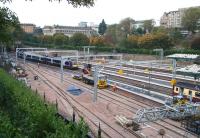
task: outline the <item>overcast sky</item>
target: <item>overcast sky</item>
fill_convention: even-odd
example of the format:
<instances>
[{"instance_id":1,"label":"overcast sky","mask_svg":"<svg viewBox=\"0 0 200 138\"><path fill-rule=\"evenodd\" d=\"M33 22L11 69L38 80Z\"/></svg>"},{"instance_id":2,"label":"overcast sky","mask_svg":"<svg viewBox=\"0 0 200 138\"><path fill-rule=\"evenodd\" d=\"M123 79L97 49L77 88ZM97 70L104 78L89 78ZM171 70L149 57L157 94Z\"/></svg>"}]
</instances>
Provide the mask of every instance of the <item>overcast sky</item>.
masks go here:
<instances>
[{"instance_id":1,"label":"overcast sky","mask_svg":"<svg viewBox=\"0 0 200 138\"><path fill-rule=\"evenodd\" d=\"M93 22L96 24L100 23L103 18L107 24L119 23L120 20L127 17L130 17L136 20L155 19L158 23L160 19L164 12L168 12L174 10L178 10L178 8L181 8L195 6L200 6L200 0L96 0L94 7L88 8L83 7L79 8L73 8L73 6L67 4L66 0L60 3L56 2L50 2L47 0L32 0L32 2L27 1L23 0L13 0L13 2L5 5L9 7L13 11L17 14L21 23L33 23L37 25L42 27L45 25L52 25L57 24L62 25L77 26L80 21ZM0 5L4 5L1 2Z\"/></svg>"}]
</instances>

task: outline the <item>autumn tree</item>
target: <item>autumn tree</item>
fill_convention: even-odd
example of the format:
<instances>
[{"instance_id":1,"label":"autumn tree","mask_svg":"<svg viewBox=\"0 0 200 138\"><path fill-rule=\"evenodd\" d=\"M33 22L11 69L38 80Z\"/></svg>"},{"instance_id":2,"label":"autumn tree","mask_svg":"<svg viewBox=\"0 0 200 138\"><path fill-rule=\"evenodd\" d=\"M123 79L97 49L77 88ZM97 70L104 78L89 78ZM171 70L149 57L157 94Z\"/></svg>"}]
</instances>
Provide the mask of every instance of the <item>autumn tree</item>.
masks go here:
<instances>
[{"instance_id":1,"label":"autumn tree","mask_svg":"<svg viewBox=\"0 0 200 138\"><path fill-rule=\"evenodd\" d=\"M199 27L200 25L198 24L200 20L200 8L190 8L186 10L183 17L182 18L182 23L183 27L189 31L192 31L190 32L195 33L195 30L199 29Z\"/></svg>"},{"instance_id":2,"label":"autumn tree","mask_svg":"<svg viewBox=\"0 0 200 138\"><path fill-rule=\"evenodd\" d=\"M171 47L173 46L170 39L168 35L163 33L159 33L155 34L146 34L138 38L138 46L141 48L145 48L149 49L160 48L166 49Z\"/></svg>"},{"instance_id":3,"label":"autumn tree","mask_svg":"<svg viewBox=\"0 0 200 138\"><path fill-rule=\"evenodd\" d=\"M99 25L98 32L100 35L104 35L105 31L106 33L107 26L104 20L104 18L101 23Z\"/></svg>"},{"instance_id":4,"label":"autumn tree","mask_svg":"<svg viewBox=\"0 0 200 138\"><path fill-rule=\"evenodd\" d=\"M97 37L91 37L90 40L90 45L97 46L104 46L105 45L105 41L103 37L95 36Z\"/></svg>"},{"instance_id":5,"label":"autumn tree","mask_svg":"<svg viewBox=\"0 0 200 138\"><path fill-rule=\"evenodd\" d=\"M129 48L138 48L138 40L139 36L133 35L129 35L126 40L125 42L124 40L125 44L124 42L124 47Z\"/></svg>"}]
</instances>

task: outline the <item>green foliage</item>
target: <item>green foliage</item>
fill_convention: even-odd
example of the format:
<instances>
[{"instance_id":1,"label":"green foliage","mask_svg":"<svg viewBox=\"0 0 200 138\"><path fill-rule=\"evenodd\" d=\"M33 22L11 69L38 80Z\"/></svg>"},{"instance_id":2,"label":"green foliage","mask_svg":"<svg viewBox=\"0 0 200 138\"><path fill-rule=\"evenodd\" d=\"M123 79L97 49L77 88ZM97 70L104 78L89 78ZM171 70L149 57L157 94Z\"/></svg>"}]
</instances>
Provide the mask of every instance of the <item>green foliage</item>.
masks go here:
<instances>
[{"instance_id":1,"label":"green foliage","mask_svg":"<svg viewBox=\"0 0 200 138\"><path fill-rule=\"evenodd\" d=\"M0 7L0 42L1 42L8 45L14 41L13 33L15 32L16 33L18 32L20 27L19 25L19 21L16 15L11 11L7 8L3 7ZM17 38L16 34L15 35Z\"/></svg>"},{"instance_id":2,"label":"green foliage","mask_svg":"<svg viewBox=\"0 0 200 138\"><path fill-rule=\"evenodd\" d=\"M38 37L40 42L43 44L52 44L54 40L53 36L45 35L41 35L43 36ZM37 40L37 37L36 38Z\"/></svg>"},{"instance_id":3,"label":"green foliage","mask_svg":"<svg viewBox=\"0 0 200 138\"><path fill-rule=\"evenodd\" d=\"M91 7L94 6L94 0L66 0L68 4L70 4L75 7L83 6L87 7ZM0 2L7 3L8 2L12 2L12 0L0 0ZM63 0L49 0L50 2L55 1L61 2ZM28 0L31 1L33 0Z\"/></svg>"},{"instance_id":4,"label":"green foliage","mask_svg":"<svg viewBox=\"0 0 200 138\"><path fill-rule=\"evenodd\" d=\"M117 42L116 30L117 24L112 24L114 25L109 25L105 33L105 36L104 36L106 43L108 43L112 45L115 45Z\"/></svg>"},{"instance_id":5,"label":"green foliage","mask_svg":"<svg viewBox=\"0 0 200 138\"><path fill-rule=\"evenodd\" d=\"M154 34L162 33L167 34L168 32L166 28L162 26L158 26L160 27L154 27L152 31L153 35Z\"/></svg>"},{"instance_id":6,"label":"green foliage","mask_svg":"<svg viewBox=\"0 0 200 138\"><path fill-rule=\"evenodd\" d=\"M135 35L140 35L140 36L145 34L145 31L141 28L140 27L136 29L134 28L133 27L132 33Z\"/></svg>"},{"instance_id":7,"label":"green foliage","mask_svg":"<svg viewBox=\"0 0 200 138\"><path fill-rule=\"evenodd\" d=\"M192 33L196 32L194 31L200 28L199 27L198 23L200 20L200 8L188 8L190 9L186 10L182 19L182 24L184 28L192 32Z\"/></svg>"},{"instance_id":8,"label":"green foliage","mask_svg":"<svg viewBox=\"0 0 200 138\"><path fill-rule=\"evenodd\" d=\"M70 36L69 42L71 45L78 46L84 46L89 45L89 38L85 35L81 33L75 33L71 38Z\"/></svg>"},{"instance_id":9,"label":"green foliage","mask_svg":"<svg viewBox=\"0 0 200 138\"><path fill-rule=\"evenodd\" d=\"M71 138L75 138L86 137L88 129L87 125L85 124L83 120L77 124L71 122L68 124L64 124L63 120L60 119L55 116L56 110L52 105L45 105L42 99L36 95L29 89L19 82L8 75L1 68L0 70L0 109L0 137L4 138L23 137L30 137L47 138L45 137L54 138L64 138L62 137Z\"/></svg>"},{"instance_id":10,"label":"green foliage","mask_svg":"<svg viewBox=\"0 0 200 138\"><path fill-rule=\"evenodd\" d=\"M104 18L101 23L99 25L98 32L100 35L104 35L105 31L106 33L107 26L104 20Z\"/></svg>"},{"instance_id":11,"label":"green foliage","mask_svg":"<svg viewBox=\"0 0 200 138\"><path fill-rule=\"evenodd\" d=\"M132 18L128 17L126 18L121 20L119 24L120 28L125 34L127 36L129 34L131 34L131 25L134 21Z\"/></svg>"},{"instance_id":12,"label":"green foliage","mask_svg":"<svg viewBox=\"0 0 200 138\"><path fill-rule=\"evenodd\" d=\"M195 50L200 50L200 37L196 37L192 40L191 44L191 48Z\"/></svg>"},{"instance_id":13,"label":"green foliage","mask_svg":"<svg viewBox=\"0 0 200 138\"><path fill-rule=\"evenodd\" d=\"M143 29L149 33L151 33L153 29L154 25L155 24L153 20L145 20L144 23L143 27L145 28Z\"/></svg>"},{"instance_id":14,"label":"green foliage","mask_svg":"<svg viewBox=\"0 0 200 138\"><path fill-rule=\"evenodd\" d=\"M170 29L169 32L169 36L173 43L175 44L179 42L183 37L181 34L180 30L176 28L172 29Z\"/></svg>"},{"instance_id":15,"label":"green foliage","mask_svg":"<svg viewBox=\"0 0 200 138\"><path fill-rule=\"evenodd\" d=\"M54 34L53 38L54 40L54 44L57 45L62 45L70 43L69 42L69 37L64 35L65 34L60 33L62 34Z\"/></svg>"}]
</instances>

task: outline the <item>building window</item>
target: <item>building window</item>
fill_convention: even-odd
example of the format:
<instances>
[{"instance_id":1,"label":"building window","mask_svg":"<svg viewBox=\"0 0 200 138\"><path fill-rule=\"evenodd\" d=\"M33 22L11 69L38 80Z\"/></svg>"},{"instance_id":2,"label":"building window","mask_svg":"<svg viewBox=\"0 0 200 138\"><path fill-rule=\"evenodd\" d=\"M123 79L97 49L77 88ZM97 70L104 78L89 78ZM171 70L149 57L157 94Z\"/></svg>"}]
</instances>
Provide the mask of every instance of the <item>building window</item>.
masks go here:
<instances>
[{"instance_id":1,"label":"building window","mask_svg":"<svg viewBox=\"0 0 200 138\"><path fill-rule=\"evenodd\" d=\"M178 87L176 87L176 91L180 90L178 88Z\"/></svg>"}]
</instances>

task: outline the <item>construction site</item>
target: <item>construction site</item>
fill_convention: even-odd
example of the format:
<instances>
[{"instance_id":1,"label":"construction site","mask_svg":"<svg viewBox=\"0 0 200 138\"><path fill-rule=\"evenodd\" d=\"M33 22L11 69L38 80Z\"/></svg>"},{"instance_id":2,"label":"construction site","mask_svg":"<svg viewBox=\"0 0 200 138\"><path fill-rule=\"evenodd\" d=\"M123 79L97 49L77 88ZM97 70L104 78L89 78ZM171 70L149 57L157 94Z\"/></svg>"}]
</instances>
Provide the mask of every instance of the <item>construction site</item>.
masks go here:
<instances>
[{"instance_id":1,"label":"construction site","mask_svg":"<svg viewBox=\"0 0 200 138\"><path fill-rule=\"evenodd\" d=\"M46 98L49 103L57 103L60 115L69 120L75 116L78 121L82 116L90 128L91 137L114 138L168 138L195 138L200 137L200 65L194 64L200 57L199 55L183 54L176 54L164 56L163 49L154 49L158 53L155 58L139 58L134 54L134 58L123 54L109 53L95 53L91 50L95 47L89 46L85 46L83 51L71 50L49 50L46 48L16 48L16 52L8 55L11 63L13 67L10 73L40 95Z\"/></svg>"}]
</instances>

